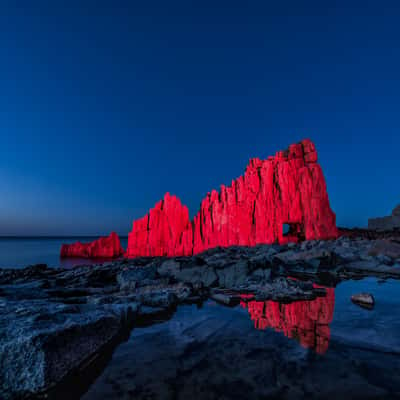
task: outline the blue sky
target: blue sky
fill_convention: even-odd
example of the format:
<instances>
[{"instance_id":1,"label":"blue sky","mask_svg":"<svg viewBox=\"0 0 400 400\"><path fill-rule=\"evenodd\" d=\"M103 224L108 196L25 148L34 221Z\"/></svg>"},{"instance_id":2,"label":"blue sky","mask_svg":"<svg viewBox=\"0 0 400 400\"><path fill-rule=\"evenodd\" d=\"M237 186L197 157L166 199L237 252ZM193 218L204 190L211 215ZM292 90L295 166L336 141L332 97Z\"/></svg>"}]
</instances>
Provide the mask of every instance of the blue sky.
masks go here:
<instances>
[{"instance_id":1,"label":"blue sky","mask_svg":"<svg viewBox=\"0 0 400 400\"><path fill-rule=\"evenodd\" d=\"M400 200L400 94L400 6L393 2L364 2L241 1L179 2L151 1L101 2L83 1L19 2L3 1L0 7L0 235L106 234L113 229L124 235L130 230L133 219L141 216L168 191L179 196L194 215L205 193L242 174L250 157L264 158L308 136L316 143L332 206L340 226L366 225L368 217L387 214Z\"/></svg>"}]
</instances>

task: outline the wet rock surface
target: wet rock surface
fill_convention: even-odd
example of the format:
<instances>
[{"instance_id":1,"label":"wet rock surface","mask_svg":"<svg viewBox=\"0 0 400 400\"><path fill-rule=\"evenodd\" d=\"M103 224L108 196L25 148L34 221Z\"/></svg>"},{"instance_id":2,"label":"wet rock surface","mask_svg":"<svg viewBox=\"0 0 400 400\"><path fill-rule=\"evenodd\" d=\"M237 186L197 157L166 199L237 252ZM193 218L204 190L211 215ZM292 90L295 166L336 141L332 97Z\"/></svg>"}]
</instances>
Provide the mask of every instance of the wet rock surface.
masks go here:
<instances>
[{"instance_id":1,"label":"wet rock surface","mask_svg":"<svg viewBox=\"0 0 400 400\"><path fill-rule=\"evenodd\" d=\"M333 286L342 280L373 275L383 279L400 277L400 264L396 253L386 251L381 253L379 241L343 237L332 241L307 241L297 245L260 245L252 247L236 246L212 249L191 257L147 257L132 259L122 259L97 265L84 265L68 269L56 269L41 265L32 266L19 270L0 269L0 397L7 399L51 391L57 394L57 388L73 373L81 369L108 347L118 345L122 336L134 326L171 316L180 304L200 304L210 298L226 305L236 305L240 301L253 301L257 302L276 301L286 303L327 297L325 288L316 287L315 283Z\"/></svg>"},{"instance_id":2,"label":"wet rock surface","mask_svg":"<svg viewBox=\"0 0 400 400\"><path fill-rule=\"evenodd\" d=\"M216 399L344 399L394 399L399 397L399 384L400 360L398 350L386 347L360 345L360 341L350 340L344 334L331 338L329 351L323 354L316 353L298 344L298 340L309 343L317 338L317 347L324 351L325 327L331 316L331 311L317 305L314 310L307 310L302 305L297 311L298 319L292 314L291 305L281 308L276 315L267 315L266 323L272 327L267 335L262 329L263 313L258 314L251 303L250 309L218 307L206 304L200 309L181 307L171 321L133 332L129 341L120 346L113 359L96 382L81 399L86 400L109 399ZM289 338L279 331L286 329L282 315L290 316L288 332L300 338ZM249 312L257 321L258 329L254 329ZM315 311L321 316L317 324L313 320ZM300 319L301 312L308 312L307 319Z\"/></svg>"}]
</instances>

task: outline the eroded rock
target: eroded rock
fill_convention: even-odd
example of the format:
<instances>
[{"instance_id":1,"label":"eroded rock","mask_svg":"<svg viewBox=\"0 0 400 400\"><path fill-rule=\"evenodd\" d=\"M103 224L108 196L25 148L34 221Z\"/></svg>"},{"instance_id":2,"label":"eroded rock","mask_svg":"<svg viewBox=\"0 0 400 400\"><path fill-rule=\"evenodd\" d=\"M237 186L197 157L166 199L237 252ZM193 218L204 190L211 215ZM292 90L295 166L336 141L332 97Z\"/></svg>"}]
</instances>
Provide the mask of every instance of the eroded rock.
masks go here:
<instances>
[{"instance_id":1,"label":"eroded rock","mask_svg":"<svg viewBox=\"0 0 400 400\"><path fill-rule=\"evenodd\" d=\"M201 203L199 211L191 223L187 207L181 204L178 198L167 193L146 216L134 222L128 240L127 257L146 256L173 256L197 254L211 248L239 245L252 246L262 243L286 243L304 240L336 238L338 234L335 221L335 215L330 208L325 181L321 168L317 161L317 154L314 143L307 139L292 145L285 151L280 151L273 157L263 160L257 158L251 159L245 171L244 175L233 181L230 186L221 186L220 192L214 190L205 197ZM283 225L288 225L290 231L286 234L283 233Z\"/></svg>"},{"instance_id":2,"label":"eroded rock","mask_svg":"<svg viewBox=\"0 0 400 400\"><path fill-rule=\"evenodd\" d=\"M88 243L84 243L78 242L71 244L66 244L62 245L60 253L60 257L70 257L93 258L113 258L121 256L124 252L123 248L121 246L120 241L118 236L114 231L107 237L102 237L92 242Z\"/></svg>"}]
</instances>

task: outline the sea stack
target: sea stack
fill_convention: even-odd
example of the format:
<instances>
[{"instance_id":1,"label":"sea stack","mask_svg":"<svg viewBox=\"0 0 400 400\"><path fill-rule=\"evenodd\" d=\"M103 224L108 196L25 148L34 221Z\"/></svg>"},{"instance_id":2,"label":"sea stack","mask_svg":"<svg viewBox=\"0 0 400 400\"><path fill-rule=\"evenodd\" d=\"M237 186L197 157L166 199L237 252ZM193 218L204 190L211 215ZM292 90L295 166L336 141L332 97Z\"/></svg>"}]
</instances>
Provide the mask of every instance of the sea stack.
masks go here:
<instances>
[{"instance_id":1,"label":"sea stack","mask_svg":"<svg viewBox=\"0 0 400 400\"><path fill-rule=\"evenodd\" d=\"M118 236L114 231L107 237L102 237L92 242L88 243L84 243L78 242L71 244L63 244L60 253L61 257L69 257L92 258L114 258L120 256L124 253L124 249L121 247L120 240Z\"/></svg>"},{"instance_id":2,"label":"sea stack","mask_svg":"<svg viewBox=\"0 0 400 400\"><path fill-rule=\"evenodd\" d=\"M313 142L308 138L299 143L293 144L285 151L280 151L264 160L256 158L251 159L243 175L232 181L230 186L221 185L220 192L214 190L205 197L201 203L199 212L190 222L188 208L183 205L178 198L167 193L146 216L133 222L133 228L128 236L127 257L148 256L175 256L196 254L208 249L220 246L225 247L235 245L253 246L259 244L298 242L304 240L337 238L338 234L335 215L330 207L324 176L318 161L317 151ZM284 233L285 224L288 228L288 233Z\"/></svg>"}]
</instances>

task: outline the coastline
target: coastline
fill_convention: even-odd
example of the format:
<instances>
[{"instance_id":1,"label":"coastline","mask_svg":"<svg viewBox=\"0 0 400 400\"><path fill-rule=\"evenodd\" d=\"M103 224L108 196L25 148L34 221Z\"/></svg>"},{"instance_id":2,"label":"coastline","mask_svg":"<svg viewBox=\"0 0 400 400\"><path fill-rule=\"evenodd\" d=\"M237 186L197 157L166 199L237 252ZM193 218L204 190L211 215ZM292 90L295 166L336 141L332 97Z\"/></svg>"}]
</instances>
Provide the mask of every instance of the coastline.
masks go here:
<instances>
[{"instance_id":1,"label":"coastline","mask_svg":"<svg viewBox=\"0 0 400 400\"><path fill-rule=\"evenodd\" d=\"M180 304L201 304L210 299L229 307L252 301L273 301L286 304L323 298L327 295L325 288L316 286L335 287L340 281L375 276L381 279L400 278L400 259L387 256L398 245L397 241L342 237L336 240L305 242L298 244L216 248L192 257L157 257L113 260L102 264L53 269L43 265L32 266L24 269L0 269L0 325L5 333L0 344L1 364L13 366L0 371L2 384L1 395L8 400L18 396L46 394L59 398L63 386L79 371L85 371L95 360L112 353L115 348L129 333L133 327L171 317Z\"/></svg>"}]
</instances>

